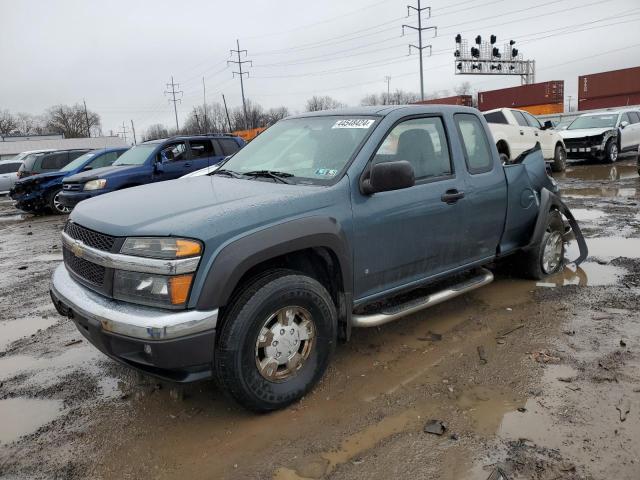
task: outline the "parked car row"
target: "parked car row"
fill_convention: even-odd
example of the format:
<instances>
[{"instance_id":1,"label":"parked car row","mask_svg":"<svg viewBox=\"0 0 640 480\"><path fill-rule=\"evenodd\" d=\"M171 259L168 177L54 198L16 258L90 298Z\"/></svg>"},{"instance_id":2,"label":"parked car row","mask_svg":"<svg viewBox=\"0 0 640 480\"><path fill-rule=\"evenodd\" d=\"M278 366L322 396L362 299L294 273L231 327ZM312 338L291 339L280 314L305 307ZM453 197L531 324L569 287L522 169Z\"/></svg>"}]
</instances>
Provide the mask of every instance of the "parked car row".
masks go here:
<instances>
[{"instance_id":1,"label":"parked car row","mask_svg":"<svg viewBox=\"0 0 640 480\"><path fill-rule=\"evenodd\" d=\"M49 211L61 214L68 213L80 201L117 190L177 178L198 170L214 166L246 145L242 138L223 134L208 134L192 136L181 136L145 142L132 148L109 148L94 150L44 150L25 152L10 160L0 163L0 193L9 193L17 208L29 212Z\"/></svg>"}]
</instances>

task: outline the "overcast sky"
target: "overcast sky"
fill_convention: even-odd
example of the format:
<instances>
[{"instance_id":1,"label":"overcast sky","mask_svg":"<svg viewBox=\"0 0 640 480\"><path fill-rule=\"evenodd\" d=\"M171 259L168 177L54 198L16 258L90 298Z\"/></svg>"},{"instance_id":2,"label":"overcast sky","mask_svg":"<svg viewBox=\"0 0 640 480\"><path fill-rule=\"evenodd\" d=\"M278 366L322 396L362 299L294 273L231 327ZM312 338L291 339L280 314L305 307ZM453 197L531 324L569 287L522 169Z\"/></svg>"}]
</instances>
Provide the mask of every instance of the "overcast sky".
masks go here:
<instances>
[{"instance_id":1,"label":"overcast sky","mask_svg":"<svg viewBox=\"0 0 640 480\"><path fill-rule=\"evenodd\" d=\"M417 34L410 30L402 37L401 24L417 24L416 16L406 18L406 0L233 1L191 0L176 1L0 0L0 111L40 113L53 104L72 104L86 99L88 107L101 115L104 133L116 132L125 120L129 128L132 118L139 133L152 123L175 124L172 108L163 92L172 75L184 94L178 113L182 121L195 104L202 104L202 80L205 76L207 101L220 101L224 92L230 108L241 104L239 81L225 65L237 37L253 63L245 87L246 97L267 107L286 105L292 112L303 110L306 99L315 94L331 96L347 104L357 105L365 94L386 90L385 76L391 76L391 88L419 91L418 54L408 55L408 42L417 43ZM499 46L513 37L524 57L537 60L537 81L565 80L565 96L576 96L578 75L640 65L640 2L636 0L465 0L461 1L435 0L421 4L432 7L432 15L424 24L438 26L438 35L425 31L425 40L433 45L433 56L425 59L425 91L450 90L467 79L479 90L519 85L519 77L454 76L454 37L458 32L467 37L497 35Z\"/></svg>"}]
</instances>

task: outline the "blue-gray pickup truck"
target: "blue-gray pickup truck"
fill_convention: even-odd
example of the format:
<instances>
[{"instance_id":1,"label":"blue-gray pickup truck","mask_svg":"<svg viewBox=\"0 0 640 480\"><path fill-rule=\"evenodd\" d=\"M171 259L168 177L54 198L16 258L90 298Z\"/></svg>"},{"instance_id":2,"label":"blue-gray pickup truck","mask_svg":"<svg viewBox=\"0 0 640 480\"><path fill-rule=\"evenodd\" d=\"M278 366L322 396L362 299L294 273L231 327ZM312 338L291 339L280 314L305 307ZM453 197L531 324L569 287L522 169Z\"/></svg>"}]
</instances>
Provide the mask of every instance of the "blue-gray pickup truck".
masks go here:
<instances>
[{"instance_id":1,"label":"blue-gray pickup truck","mask_svg":"<svg viewBox=\"0 0 640 480\"><path fill-rule=\"evenodd\" d=\"M276 123L211 173L113 193L82 202L72 213L62 233L64 261L53 273L51 297L59 313L71 319L90 342L111 358L153 375L180 383L213 377L237 402L254 411L268 411L284 407L305 395L323 376L338 340L348 341L353 327L375 327L487 284L494 278L488 267L503 261L521 275L538 279L562 269L566 242L574 239L581 249L577 264L587 256L586 245L574 217L560 199L555 182L547 174L539 145L524 153L511 164L503 166L485 120L476 109L438 105L377 107L301 114Z\"/></svg>"}]
</instances>

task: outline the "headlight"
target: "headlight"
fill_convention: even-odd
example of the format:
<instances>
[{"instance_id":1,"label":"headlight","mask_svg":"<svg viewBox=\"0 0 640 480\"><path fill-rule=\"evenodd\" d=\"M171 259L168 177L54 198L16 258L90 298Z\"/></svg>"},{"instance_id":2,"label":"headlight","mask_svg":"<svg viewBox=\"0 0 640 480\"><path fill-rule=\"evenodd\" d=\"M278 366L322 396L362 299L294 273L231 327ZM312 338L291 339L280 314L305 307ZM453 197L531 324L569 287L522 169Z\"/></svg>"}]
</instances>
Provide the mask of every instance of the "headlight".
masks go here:
<instances>
[{"instance_id":1,"label":"headlight","mask_svg":"<svg viewBox=\"0 0 640 480\"><path fill-rule=\"evenodd\" d=\"M202 253L202 244L198 241L194 240L168 237L164 238L160 237L134 237L127 238L121 248L120 253L130 255L153 258L164 259L177 259L197 256Z\"/></svg>"},{"instance_id":2,"label":"headlight","mask_svg":"<svg viewBox=\"0 0 640 480\"><path fill-rule=\"evenodd\" d=\"M86 183L85 184L83 190L97 190L105 188L107 181L106 179L95 179L97 180L92 180Z\"/></svg>"},{"instance_id":3,"label":"headlight","mask_svg":"<svg viewBox=\"0 0 640 480\"><path fill-rule=\"evenodd\" d=\"M114 276L113 294L114 298L134 303L165 308L183 308L187 300L193 278L193 274L170 276L166 276L120 270L116 270Z\"/></svg>"}]
</instances>

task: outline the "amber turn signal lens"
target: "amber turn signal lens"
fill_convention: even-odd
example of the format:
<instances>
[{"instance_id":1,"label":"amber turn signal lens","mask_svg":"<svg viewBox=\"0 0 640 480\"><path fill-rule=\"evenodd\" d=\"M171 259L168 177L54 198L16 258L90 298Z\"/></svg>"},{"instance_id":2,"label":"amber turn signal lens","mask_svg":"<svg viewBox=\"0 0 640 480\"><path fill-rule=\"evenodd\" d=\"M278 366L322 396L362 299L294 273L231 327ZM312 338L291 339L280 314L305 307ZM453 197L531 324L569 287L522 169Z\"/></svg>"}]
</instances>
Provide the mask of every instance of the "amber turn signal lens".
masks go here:
<instances>
[{"instance_id":1,"label":"amber turn signal lens","mask_svg":"<svg viewBox=\"0 0 640 480\"><path fill-rule=\"evenodd\" d=\"M195 241L188 240L182 239L176 239L176 257L186 257L195 256L200 254L202 249L200 243Z\"/></svg>"},{"instance_id":2,"label":"amber turn signal lens","mask_svg":"<svg viewBox=\"0 0 640 480\"><path fill-rule=\"evenodd\" d=\"M190 275L184 275L174 276L169 278L169 288L171 303L174 305L180 305L185 303L188 297L193 275L189 274Z\"/></svg>"}]
</instances>

